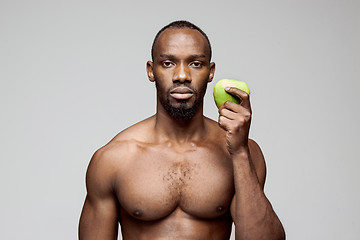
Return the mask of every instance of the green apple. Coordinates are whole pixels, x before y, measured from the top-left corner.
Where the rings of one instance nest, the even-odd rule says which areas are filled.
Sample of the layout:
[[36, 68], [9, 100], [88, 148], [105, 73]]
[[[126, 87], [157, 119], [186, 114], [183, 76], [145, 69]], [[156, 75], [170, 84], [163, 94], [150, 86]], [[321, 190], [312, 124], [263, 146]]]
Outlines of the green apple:
[[226, 86], [227, 87], [234, 87], [246, 92], [250, 95], [250, 91], [246, 83], [245, 82], [231, 79], [221, 79], [215, 84], [213, 94], [215, 102], [217, 107], [220, 108], [220, 106], [228, 100], [233, 102], [239, 104], [240, 102], [239, 98], [236, 97], [231, 95], [225, 91]]

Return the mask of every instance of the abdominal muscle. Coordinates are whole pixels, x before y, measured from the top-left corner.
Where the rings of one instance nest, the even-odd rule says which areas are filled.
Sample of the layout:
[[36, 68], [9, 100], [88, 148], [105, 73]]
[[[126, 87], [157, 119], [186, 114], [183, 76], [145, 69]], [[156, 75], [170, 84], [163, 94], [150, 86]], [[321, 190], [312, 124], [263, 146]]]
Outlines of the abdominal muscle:
[[130, 215], [125, 211], [122, 208], [120, 212], [121, 231], [124, 240], [137, 240], [170, 239], [185, 239], [189, 240], [196, 239], [202, 239], [207, 240], [211, 239], [218, 240], [230, 239], [232, 221], [229, 213], [228, 212], [214, 219], [207, 219], [195, 218], [188, 214], [178, 207], [171, 214], [164, 218], [152, 221], [147, 221], [139, 220]]

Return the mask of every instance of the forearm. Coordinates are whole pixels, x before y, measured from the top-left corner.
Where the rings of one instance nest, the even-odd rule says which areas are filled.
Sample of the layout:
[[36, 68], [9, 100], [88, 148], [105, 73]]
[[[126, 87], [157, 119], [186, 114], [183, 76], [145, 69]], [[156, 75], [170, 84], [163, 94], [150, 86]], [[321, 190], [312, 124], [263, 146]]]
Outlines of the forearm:
[[271, 240], [280, 240], [285, 239], [284, 231], [281, 223], [264, 193], [261, 184], [260, 184], [252, 162], [248, 148], [243, 148], [242, 150], [232, 155], [234, 173], [235, 191], [235, 212], [234, 216], [235, 230], [235, 235], [237, 240], [249, 240], [254, 239], [258, 240], [262, 239]]

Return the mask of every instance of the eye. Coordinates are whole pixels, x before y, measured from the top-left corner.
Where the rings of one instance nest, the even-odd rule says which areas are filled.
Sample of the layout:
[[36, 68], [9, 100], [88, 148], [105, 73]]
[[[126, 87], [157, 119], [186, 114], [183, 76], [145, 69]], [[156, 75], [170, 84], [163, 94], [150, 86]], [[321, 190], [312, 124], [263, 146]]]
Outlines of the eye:
[[162, 64], [162, 66], [168, 68], [173, 66], [173, 62], [169, 61], [163, 61]]
[[191, 66], [195, 68], [199, 68], [202, 67], [202, 62], [196, 61], [192, 62], [191, 61], [190, 66]]

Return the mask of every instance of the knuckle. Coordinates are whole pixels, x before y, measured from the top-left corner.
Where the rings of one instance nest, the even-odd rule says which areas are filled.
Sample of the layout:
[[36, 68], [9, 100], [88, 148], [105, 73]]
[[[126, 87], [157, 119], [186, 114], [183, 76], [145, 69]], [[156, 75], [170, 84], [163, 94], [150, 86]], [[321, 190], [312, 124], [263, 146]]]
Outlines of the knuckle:
[[220, 125], [224, 125], [224, 117], [223, 116], [219, 116], [218, 121]]
[[242, 98], [247, 99], [249, 99], [249, 95], [245, 92], [242, 94]]
[[242, 118], [238, 119], [238, 125], [242, 126], [245, 125], [246, 121], [246, 119], [245, 118]]

